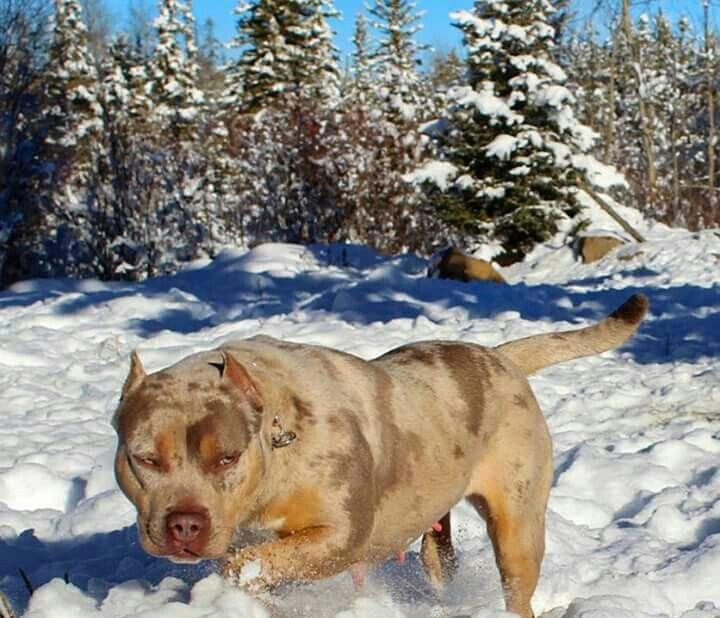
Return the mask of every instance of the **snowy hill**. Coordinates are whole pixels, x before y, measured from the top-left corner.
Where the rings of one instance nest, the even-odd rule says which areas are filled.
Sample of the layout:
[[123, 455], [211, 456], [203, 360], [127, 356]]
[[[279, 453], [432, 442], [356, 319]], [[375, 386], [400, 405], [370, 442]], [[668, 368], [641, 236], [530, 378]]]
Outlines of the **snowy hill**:
[[[581, 265], [567, 249], [538, 248], [524, 263], [502, 271], [513, 286], [456, 283], [425, 278], [426, 262], [410, 256], [386, 259], [363, 247], [264, 245], [250, 251], [227, 249], [213, 262], [197, 263], [176, 276], [136, 285], [62, 280], [25, 282], [0, 295], [0, 561], [0, 587], [28, 617], [215, 616], [267, 616], [261, 604], [221, 582], [212, 565], [182, 567], [144, 555], [135, 537], [133, 508], [118, 491], [113, 478], [114, 433], [109, 423], [128, 365], [128, 354], [137, 347], [148, 370], [157, 370], [187, 354], [259, 333], [331, 346], [368, 358], [410, 341], [436, 338], [464, 340], [489, 345], [534, 333], [578, 327], [600, 318], [638, 289], [650, 297], [652, 313], [636, 338], [621, 350], [549, 368], [531, 380], [554, 437], [556, 474], [548, 511], [546, 559], [534, 604], [537, 615], [549, 618], [720, 617], [720, 294], [720, 235], [713, 230], [697, 234], [657, 226], [643, 231], [649, 242], [621, 247], [596, 265]], [[462, 504], [456, 510], [456, 539], [461, 561], [460, 575], [441, 600], [434, 599], [423, 580], [416, 546], [405, 564], [388, 563], [376, 571], [363, 591], [355, 593], [348, 574], [313, 585], [285, 589], [273, 600], [278, 615], [327, 617], [503, 616], [499, 580], [483, 524]], [[29, 602], [20, 567], [38, 588]]]

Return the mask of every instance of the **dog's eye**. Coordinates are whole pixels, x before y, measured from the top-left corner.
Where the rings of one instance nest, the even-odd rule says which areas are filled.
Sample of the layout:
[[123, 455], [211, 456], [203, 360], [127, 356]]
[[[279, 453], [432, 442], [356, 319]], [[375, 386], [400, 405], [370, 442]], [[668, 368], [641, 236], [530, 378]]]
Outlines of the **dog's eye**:
[[140, 465], [147, 468], [155, 469], [160, 468], [159, 463], [155, 458], [149, 457], [135, 456], [135, 461]]
[[218, 462], [219, 467], [228, 467], [236, 463], [239, 457], [237, 454], [231, 454], [223, 456]]

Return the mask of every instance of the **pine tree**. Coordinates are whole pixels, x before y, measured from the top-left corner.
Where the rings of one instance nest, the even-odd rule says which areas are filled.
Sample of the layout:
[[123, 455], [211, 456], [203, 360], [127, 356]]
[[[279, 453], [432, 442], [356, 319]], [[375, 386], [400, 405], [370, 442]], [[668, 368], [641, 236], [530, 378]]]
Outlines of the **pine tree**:
[[204, 100], [202, 91], [197, 87], [198, 77], [197, 48], [195, 40], [195, 24], [190, 5], [180, 0], [161, 0], [159, 14], [155, 22], [158, 40], [151, 67], [151, 94], [155, 105], [154, 114], [161, 131], [169, 129], [174, 140], [191, 142], [198, 137], [196, 133]]
[[82, 20], [79, 0], [56, 0], [55, 29], [44, 79], [45, 87], [48, 156], [55, 162], [56, 169], [66, 179], [62, 181], [71, 192], [73, 185], [81, 185], [87, 179], [96, 159], [96, 150], [103, 128], [102, 109], [98, 101], [98, 79], [93, 60], [87, 46], [86, 28]]
[[370, 44], [370, 34], [368, 28], [368, 22], [363, 12], [357, 14], [354, 28], [351, 76], [348, 99], [359, 104], [364, 104], [370, 99], [373, 88], [371, 55]]
[[658, 173], [653, 125], [656, 121], [656, 107], [651, 94], [657, 83], [653, 62], [652, 36], [648, 14], [641, 15], [636, 26], [631, 21], [627, 3], [623, 3], [624, 9], [619, 19], [616, 36], [619, 53], [615, 57], [617, 78], [616, 123], [617, 136], [615, 148], [615, 160], [634, 186], [643, 186], [647, 190], [644, 194], [637, 192], [642, 198], [639, 206], [652, 210], [657, 196]]
[[[152, 102], [147, 94], [148, 84], [148, 74], [142, 58], [135, 48], [122, 33], [111, 43], [108, 53], [108, 58], [103, 67], [102, 101], [107, 115], [125, 127], [129, 123], [135, 125], [148, 118], [152, 107]], [[138, 131], [138, 126], [131, 126], [132, 131]]]
[[459, 85], [462, 82], [465, 71], [464, 63], [456, 49], [453, 48], [447, 51], [433, 53], [431, 60], [429, 77], [436, 95], [443, 97], [451, 87]]
[[285, 95], [292, 94], [311, 99], [317, 99], [326, 105], [336, 102], [339, 91], [339, 71], [337, 65], [337, 54], [332, 42], [332, 32], [326, 20], [338, 14], [330, 2], [323, 0], [254, 0], [250, 2], [241, 1], [235, 11], [238, 16], [237, 33], [231, 44], [241, 50], [240, 57], [229, 68], [225, 102], [240, 112], [254, 111], [272, 105], [286, 105]]
[[595, 26], [591, 21], [581, 32], [572, 37], [567, 46], [566, 54], [568, 58], [566, 69], [568, 73], [568, 86], [574, 94], [576, 99], [575, 112], [580, 121], [588, 126], [595, 132], [601, 135], [607, 126], [609, 115], [613, 117], [609, 120], [614, 124], [615, 106], [614, 96], [610, 105], [607, 91], [611, 73], [614, 69], [610, 65], [611, 56], [608, 46], [599, 44]]
[[[673, 223], [686, 227], [717, 226], [720, 222], [712, 216], [712, 201], [708, 199], [706, 187], [708, 183], [708, 134], [709, 130], [708, 107], [708, 84], [707, 73], [714, 63], [712, 59], [708, 67], [706, 50], [697, 48], [695, 35], [688, 18], [680, 18], [678, 25], [678, 39], [673, 72], [681, 94], [673, 103], [674, 126], [677, 136], [672, 155], [677, 161], [673, 194], [680, 196], [671, 214]], [[713, 58], [720, 56], [717, 39], [710, 44], [717, 46], [710, 54]], [[717, 85], [717, 67], [711, 83]]]
[[423, 81], [418, 71], [421, 61], [418, 54], [429, 47], [417, 43], [415, 36], [421, 28], [420, 21], [422, 14], [416, 11], [416, 4], [407, 0], [375, 0], [369, 11], [374, 19], [372, 25], [380, 34], [377, 47], [372, 56], [373, 68], [379, 77], [385, 113], [409, 120], [413, 120], [424, 113], [423, 106], [427, 101], [429, 93], [424, 92]]
[[224, 78], [221, 68], [225, 63], [225, 58], [223, 52], [223, 47], [219, 40], [216, 38], [214, 21], [209, 17], [203, 24], [198, 53], [199, 79], [198, 84], [204, 93], [213, 95], [222, 90]]
[[56, 0], [54, 27], [46, 65], [40, 80], [42, 92], [40, 99], [42, 114], [35, 127], [41, 145], [33, 154], [44, 169], [44, 174], [36, 176], [26, 188], [27, 192], [16, 213], [17, 221], [7, 241], [3, 274], [4, 282], [30, 277], [85, 275], [92, 273], [92, 231], [86, 224], [94, 206], [96, 187], [94, 183], [98, 161], [102, 154], [102, 111], [97, 99], [97, 75], [87, 45], [86, 28], [82, 21], [80, 3], [76, 0]]
[[550, 21], [555, 11], [548, 0], [478, 0], [472, 13], [464, 11], [453, 14], [454, 24], [462, 30], [467, 54], [469, 84], [452, 90], [447, 119], [435, 125], [439, 159], [418, 171], [414, 178], [425, 182], [429, 198], [437, 207], [442, 218], [464, 234], [479, 240], [501, 242], [503, 249], [502, 261], [520, 260], [536, 243], [546, 239], [555, 232], [557, 219], [575, 216], [580, 210], [575, 195], [585, 167], [592, 164], [592, 158], [575, 156], [589, 151], [593, 143], [593, 131], [577, 121], [572, 109], [573, 97], [565, 85], [566, 73], [551, 60], [555, 33]]
[[[657, 171], [657, 181], [654, 199], [646, 205], [648, 214], [668, 222], [694, 219], [683, 204], [686, 184], [691, 186], [697, 156], [704, 150], [692, 136], [698, 119], [697, 110], [702, 107], [693, 86], [703, 81], [698, 70], [698, 56], [691, 46], [692, 37], [687, 19], [680, 19], [675, 29], [663, 12], [659, 12], [652, 20], [652, 31], [641, 38], [646, 48], [643, 84], [652, 114], [651, 133]], [[639, 33], [643, 34], [651, 28], [641, 22]], [[700, 186], [701, 171], [695, 175]]]
[[150, 208], [161, 177], [155, 161], [153, 140], [155, 136], [151, 120], [152, 102], [147, 94], [149, 81], [146, 63], [137, 46], [130, 43], [124, 35], [119, 35], [110, 46], [107, 59], [102, 68], [103, 77], [101, 95], [105, 116], [107, 155], [101, 168], [102, 189], [97, 197], [101, 207], [94, 214], [95, 240], [98, 258], [97, 275], [104, 279], [124, 278], [134, 280], [143, 277], [145, 228], [151, 216]]
[[346, 115], [340, 130], [347, 147], [337, 158], [347, 161], [348, 172], [340, 179], [350, 234], [355, 239], [360, 239], [383, 251], [415, 250], [423, 248], [429, 221], [421, 207], [418, 189], [405, 181], [405, 175], [417, 166], [424, 153], [424, 139], [419, 130], [419, 124], [428, 114], [432, 105], [429, 89], [424, 87], [418, 71], [420, 46], [415, 40], [420, 15], [415, 11], [415, 4], [406, 0], [377, 0], [370, 9], [371, 25], [380, 35], [372, 49], [364, 15], [359, 15], [355, 30], [353, 62], [353, 83], [348, 100], [342, 105]]
[[51, 8], [44, 0], [28, 0], [24, 2], [4, 2], [0, 11], [0, 94], [0, 206], [0, 288], [25, 277], [45, 273], [44, 265], [36, 262], [38, 256], [44, 256], [44, 251], [36, 253], [33, 246], [43, 234], [46, 195], [49, 191], [47, 174], [50, 166], [44, 158], [46, 125], [42, 106], [45, 60], [51, 36]]
[[371, 54], [371, 38], [365, 13], [359, 12], [356, 17], [353, 38], [353, 50], [351, 54], [351, 64], [341, 108], [342, 118], [332, 147], [334, 160], [343, 162], [342, 168], [345, 172], [337, 177], [343, 207], [346, 213], [345, 230], [350, 240], [369, 243], [379, 248], [375, 231], [375, 211], [380, 203], [378, 189], [381, 185], [376, 166], [378, 154], [382, 147], [382, 138], [375, 126], [378, 95], [372, 69]]
[[306, 53], [304, 62], [313, 67], [316, 77], [314, 84], [309, 88], [309, 96], [319, 98], [326, 107], [332, 107], [338, 103], [340, 91], [340, 79], [338, 63], [339, 53], [333, 42], [334, 33], [327, 20], [340, 17], [340, 12], [335, 8], [332, 0], [305, 0], [305, 5], [301, 11], [305, 15], [306, 41]]

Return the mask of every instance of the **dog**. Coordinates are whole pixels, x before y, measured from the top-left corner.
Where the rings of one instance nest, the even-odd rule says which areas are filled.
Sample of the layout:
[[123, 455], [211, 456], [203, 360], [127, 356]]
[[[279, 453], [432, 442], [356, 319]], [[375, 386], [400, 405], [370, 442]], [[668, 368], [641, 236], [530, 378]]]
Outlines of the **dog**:
[[[622, 344], [634, 333], [647, 311], [647, 298], [635, 294], [601, 323], [577, 330], [529, 337], [491, 348], [450, 341], [431, 341], [401, 346], [371, 361], [324, 347], [285, 342], [264, 336], [229, 343], [215, 350], [195, 354], [157, 373], [147, 374], [135, 352], [113, 421], [119, 437], [115, 466], [120, 487], [138, 510], [138, 535], [146, 552], [180, 562], [224, 558], [223, 572], [255, 591], [285, 582], [317, 580], [349, 570], [359, 578], [366, 567], [400, 552], [422, 535], [421, 558], [431, 582], [439, 587], [455, 573], [457, 562], [451, 539], [450, 509], [465, 498], [485, 521], [500, 573], [507, 610], [528, 618], [544, 552], [545, 512], [553, 473], [551, 437], [526, 377], [549, 365], [605, 351]], [[272, 536], [260, 544], [237, 544], [238, 532], [256, 529]]]

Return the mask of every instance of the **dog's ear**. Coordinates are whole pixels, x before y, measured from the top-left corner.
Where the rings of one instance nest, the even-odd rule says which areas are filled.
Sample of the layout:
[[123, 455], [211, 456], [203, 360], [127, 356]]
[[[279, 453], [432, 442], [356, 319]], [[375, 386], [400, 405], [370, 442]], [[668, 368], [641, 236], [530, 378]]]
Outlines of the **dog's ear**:
[[259, 410], [262, 409], [262, 399], [253, 380], [245, 368], [232, 355], [223, 350], [223, 378], [228, 380], [243, 391], [250, 401], [254, 408]]
[[140, 385], [146, 376], [144, 368], [137, 352], [133, 350], [131, 357], [131, 364], [130, 369], [122, 390], [121, 401], [125, 398]]

